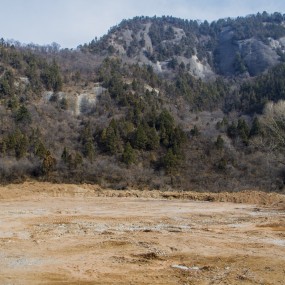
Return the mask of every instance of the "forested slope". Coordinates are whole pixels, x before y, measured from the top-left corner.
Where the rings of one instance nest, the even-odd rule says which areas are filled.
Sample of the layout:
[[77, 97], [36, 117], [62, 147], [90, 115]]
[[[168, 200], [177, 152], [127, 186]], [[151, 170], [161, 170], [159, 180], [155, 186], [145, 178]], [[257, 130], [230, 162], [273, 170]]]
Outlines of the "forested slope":
[[279, 13], [271, 15], [264, 13], [242, 18], [220, 20], [212, 23], [183, 20], [170, 17], [155, 18], [139, 17], [124, 21], [101, 39], [81, 46], [74, 50], [61, 49], [55, 44], [43, 47], [2, 40], [0, 47], [0, 175], [2, 183], [30, 178], [61, 182], [89, 182], [120, 189], [131, 187], [158, 189], [169, 189], [173, 188], [216, 191], [255, 188], [266, 190], [283, 191], [284, 181], [284, 145], [285, 141], [284, 98], [285, 91], [284, 62], [284, 16]]

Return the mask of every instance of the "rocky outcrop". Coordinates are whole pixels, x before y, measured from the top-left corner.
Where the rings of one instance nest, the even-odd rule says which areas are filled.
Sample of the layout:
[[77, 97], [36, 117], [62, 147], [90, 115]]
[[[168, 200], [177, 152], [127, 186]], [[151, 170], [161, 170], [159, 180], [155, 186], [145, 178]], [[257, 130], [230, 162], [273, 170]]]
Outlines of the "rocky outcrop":
[[43, 96], [43, 100], [47, 103], [54, 101], [60, 102], [62, 99], [66, 100], [66, 101], [68, 105], [68, 110], [70, 110], [73, 114], [77, 116], [81, 114], [85, 114], [90, 112], [96, 106], [97, 100], [97, 96], [100, 96], [106, 89], [101, 86], [102, 85], [96, 84], [92, 87], [87, 89], [83, 89], [78, 92], [71, 91], [69, 92], [61, 92], [55, 93], [51, 91], [48, 91], [44, 92]]

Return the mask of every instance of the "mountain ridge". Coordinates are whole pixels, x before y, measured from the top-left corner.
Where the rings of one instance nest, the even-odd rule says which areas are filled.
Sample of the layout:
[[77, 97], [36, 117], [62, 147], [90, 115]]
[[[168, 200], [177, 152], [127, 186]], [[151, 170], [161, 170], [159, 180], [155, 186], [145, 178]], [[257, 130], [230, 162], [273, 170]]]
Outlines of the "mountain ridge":
[[80, 46], [81, 50], [87, 50], [95, 54], [119, 56], [127, 62], [137, 62], [150, 65], [158, 72], [164, 71], [166, 73], [180, 65], [184, 66], [191, 74], [199, 78], [215, 77], [219, 75], [226, 76], [235, 76], [241, 74], [248, 76], [255, 76], [267, 70], [283, 60], [283, 56], [285, 49], [285, 17], [280, 13], [268, 14], [264, 12], [244, 17], [221, 19], [211, 23], [180, 19], [168, 16], [158, 17], [136, 17], [130, 20], [124, 20], [117, 26], [111, 28], [109, 32], [99, 40], [93, 40], [87, 45]]

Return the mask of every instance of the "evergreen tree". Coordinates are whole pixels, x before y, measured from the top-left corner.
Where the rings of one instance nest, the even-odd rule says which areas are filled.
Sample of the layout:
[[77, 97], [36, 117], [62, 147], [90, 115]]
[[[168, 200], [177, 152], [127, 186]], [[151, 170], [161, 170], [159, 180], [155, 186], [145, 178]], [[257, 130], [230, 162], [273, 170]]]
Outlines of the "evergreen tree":
[[84, 153], [87, 158], [88, 158], [91, 163], [94, 161], [95, 155], [95, 151], [94, 140], [90, 137], [86, 142], [84, 146]]
[[174, 119], [170, 113], [166, 110], [163, 110], [159, 116], [157, 122], [156, 126], [160, 131], [163, 127], [165, 129], [166, 133], [170, 133], [174, 127]]
[[27, 154], [29, 143], [28, 139], [26, 135], [21, 135], [21, 137], [19, 138], [15, 147], [15, 153], [17, 158], [19, 159], [23, 157]]
[[179, 159], [177, 155], [174, 154], [172, 149], [170, 147], [167, 152], [163, 159], [163, 165], [167, 172], [169, 173], [174, 171], [177, 167], [179, 163]]
[[236, 138], [238, 134], [237, 127], [235, 123], [233, 122], [228, 126], [227, 131], [227, 135], [232, 139]]
[[130, 165], [133, 163], [134, 163], [135, 159], [135, 153], [130, 143], [128, 142], [125, 147], [124, 150], [122, 157], [122, 161], [127, 165], [129, 166]]
[[215, 143], [216, 148], [220, 150], [223, 149], [224, 145], [224, 141], [222, 137], [221, 136], [220, 134], [217, 138], [216, 142]]
[[237, 74], [242, 74], [246, 72], [247, 70], [247, 68], [240, 54], [241, 53], [237, 53], [235, 57], [233, 65], [234, 65], [234, 68]]
[[18, 159], [19, 159], [23, 157], [27, 154], [29, 146], [29, 141], [27, 135], [23, 134], [20, 129], [16, 129], [13, 133], [9, 134], [5, 139], [4, 137], [4, 141], [7, 151], [14, 153], [12, 154]]
[[55, 92], [61, 91], [63, 83], [61, 76], [59, 67], [56, 62], [55, 60], [54, 60], [51, 65], [46, 65], [46, 66], [41, 75], [41, 78], [43, 82], [47, 89], [52, 90]]
[[23, 105], [22, 104], [16, 113], [15, 118], [16, 122], [21, 123], [30, 123], [31, 121], [31, 117], [30, 113], [27, 108]]
[[199, 135], [199, 131], [197, 126], [195, 124], [193, 128], [193, 130], [192, 128], [190, 132], [192, 136], [198, 136]]
[[261, 125], [257, 117], [255, 117], [252, 123], [252, 125], [250, 131], [250, 137], [256, 136], [261, 134]]
[[66, 164], [68, 163], [69, 153], [66, 147], [65, 146], [61, 156], [62, 161]]
[[248, 126], [244, 119], [239, 119], [238, 122], [237, 129], [239, 137], [242, 139], [243, 143], [247, 144], [248, 142], [250, 131]]
[[108, 127], [102, 131], [101, 136], [101, 143], [103, 144], [104, 150], [108, 152], [113, 155], [118, 153], [121, 152], [122, 148], [122, 143], [121, 139], [117, 122], [113, 119], [110, 123]]
[[4, 157], [6, 154], [7, 149], [7, 145], [4, 139], [1, 144], [1, 152], [3, 155]]
[[78, 166], [82, 165], [83, 161], [83, 159], [80, 153], [76, 152], [73, 162], [75, 170], [76, 168], [77, 170]]
[[175, 128], [173, 132], [170, 136], [170, 148], [171, 146], [175, 154], [179, 154], [180, 152], [181, 147], [186, 141], [186, 135], [184, 131], [179, 127], [179, 126]]
[[11, 70], [6, 70], [6, 71], [3, 76], [3, 77], [0, 78], [0, 95], [10, 96], [14, 95], [15, 91], [15, 87], [14, 80], [15, 82], [14, 76]]
[[34, 148], [34, 154], [38, 156], [38, 157], [43, 159], [46, 155], [47, 154], [47, 150], [45, 146], [44, 145], [41, 140], [38, 139], [35, 143]]
[[147, 134], [147, 141], [146, 148], [149, 150], [154, 150], [158, 149], [158, 148], [160, 144], [160, 139], [155, 128], [153, 127], [151, 128], [149, 128]]
[[142, 150], [146, 149], [147, 141], [148, 143], [148, 138], [147, 136], [144, 128], [143, 125], [139, 125], [135, 133], [134, 142], [134, 147], [137, 149], [142, 149]]
[[95, 144], [93, 136], [91, 130], [89, 122], [84, 128], [82, 134], [81, 138], [83, 146], [83, 153], [86, 158], [88, 158], [91, 163], [94, 161], [95, 155]]

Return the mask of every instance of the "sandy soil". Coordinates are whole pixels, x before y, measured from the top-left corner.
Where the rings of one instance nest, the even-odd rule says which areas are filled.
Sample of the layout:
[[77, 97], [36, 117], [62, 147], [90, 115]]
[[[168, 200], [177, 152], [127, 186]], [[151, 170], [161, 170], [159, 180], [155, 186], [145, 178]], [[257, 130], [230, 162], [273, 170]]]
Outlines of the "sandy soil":
[[285, 284], [285, 198], [281, 195], [249, 191], [237, 194], [200, 194], [192, 192], [122, 191], [102, 190], [98, 186], [86, 185], [57, 185], [46, 183], [28, 183], [0, 187], [0, 284], [167, 284]]

